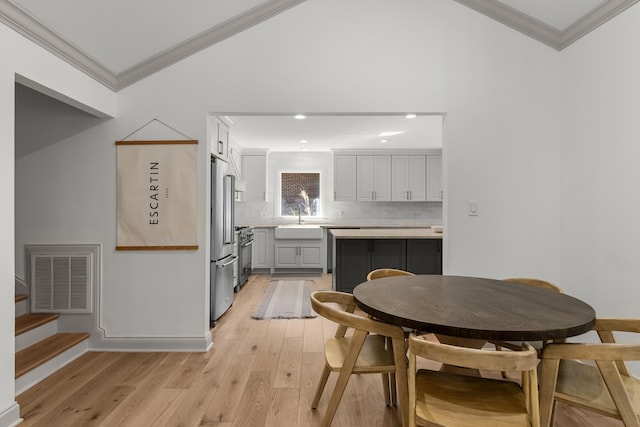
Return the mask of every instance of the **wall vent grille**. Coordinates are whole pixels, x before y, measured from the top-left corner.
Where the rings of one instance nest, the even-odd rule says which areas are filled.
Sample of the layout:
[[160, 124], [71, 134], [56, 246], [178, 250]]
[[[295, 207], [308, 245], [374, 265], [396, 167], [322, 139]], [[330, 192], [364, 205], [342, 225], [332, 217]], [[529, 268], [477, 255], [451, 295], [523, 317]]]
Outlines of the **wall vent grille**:
[[31, 294], [31, 312], [87, 313], [92, 313], [92, 291], [95, 285], [97, 262], [97, 252], [86, 246], [27, 246]]

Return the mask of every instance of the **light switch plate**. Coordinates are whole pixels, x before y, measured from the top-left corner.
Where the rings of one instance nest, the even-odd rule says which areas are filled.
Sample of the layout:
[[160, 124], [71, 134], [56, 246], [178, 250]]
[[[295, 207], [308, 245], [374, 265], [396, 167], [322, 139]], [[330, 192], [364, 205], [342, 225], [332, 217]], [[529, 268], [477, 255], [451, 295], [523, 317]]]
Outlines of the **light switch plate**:
[[479, 203], [476, 201], [469, 201], [468, 206], [468, 215], [471, 216], [478, 216]]

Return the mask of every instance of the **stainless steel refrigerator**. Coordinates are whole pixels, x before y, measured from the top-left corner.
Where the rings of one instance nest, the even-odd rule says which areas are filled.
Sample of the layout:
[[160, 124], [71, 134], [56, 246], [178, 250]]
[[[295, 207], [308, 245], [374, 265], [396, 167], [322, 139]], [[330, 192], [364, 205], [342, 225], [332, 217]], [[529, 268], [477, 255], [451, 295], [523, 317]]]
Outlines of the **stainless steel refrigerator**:
[[234, 296], [233, 271], [234, 264], [238, 262], [238, 257], [233, 255], [233, 247], [235, 235], [234, 218], [234, 176], [228, 173], [229, 169], [228, 164], [222, 160], [212, 156], [211, 161], [211, 250], [210, 317], [212, 323], [219, 319], [228, 309], [232, 305]]

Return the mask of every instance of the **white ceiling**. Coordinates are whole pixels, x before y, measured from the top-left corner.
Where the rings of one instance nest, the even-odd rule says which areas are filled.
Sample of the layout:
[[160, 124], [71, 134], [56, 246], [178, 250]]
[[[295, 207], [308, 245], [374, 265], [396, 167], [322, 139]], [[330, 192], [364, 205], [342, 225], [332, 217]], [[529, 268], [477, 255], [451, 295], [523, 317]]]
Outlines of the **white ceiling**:
[[[304, 2], [325, 0], [181, 0], [55, 0], [0, 0], [0, 21], [77, 67], [106, 86], [117, 91], [195, 53]], [[268, 148], [272, 150], [296, 150], [300, 148], [299, 139], [306, 139], [308, 150], [325, 150], [331, 148], [384, 148], [378, 135], [383, 131], [404, 131], [400, 135], [389, 137], [388, 148], [428, 148], [442, 146], [442, 125], [440, 116], [421, 116], [411, 121], [403, 118], [404, 113], [373, 116], [315, 116], [301, 122], [291, 119], [289, 115], [279, 117], [233, 116], [232, 133], [237, 142], [246, 148]], [[454, 0], [556, 49], [561, 50], [640, 0]]]
[[[196, 52], [223, 40], [306, 1], [324, 1], [320, 0], [192, 0], [186, 2], [179, 0], [55, 0], [0, 0], [0, 20], [42, 46], [70, 62], [113, 90], [119, 90]], [[560, 50], [640, 0], [454, 0], [556, 49]]]
[[[230, 122], [232, 139], [243, 148], [266, 149], [273, 151], [326, 151], [332, 149], [421, 149], [442, 147], [442, 115], [419, 115], [412, 119], [407, 119], [404, 114], [354, 115], [313, 115], [301, 120], [296, 119], [291, 114], [275, 116], [223, 116], [223, 120]], [[390, 136], [380, 136], [384, 132], [401, 132]]]

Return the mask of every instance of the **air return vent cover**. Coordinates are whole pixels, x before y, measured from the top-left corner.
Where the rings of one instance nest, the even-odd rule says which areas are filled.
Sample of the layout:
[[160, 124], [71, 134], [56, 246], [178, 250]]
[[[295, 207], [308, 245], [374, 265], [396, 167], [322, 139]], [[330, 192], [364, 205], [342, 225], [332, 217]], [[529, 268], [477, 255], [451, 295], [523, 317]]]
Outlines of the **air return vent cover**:
[[27, 258], [29, 265], [29, 277], [31, 288], [31, 312], [86, 313], [90, 313], [92, 309], [92, 292], [97, 282], [98, 246], [72, 245], [28, 245], [27, 250]]

